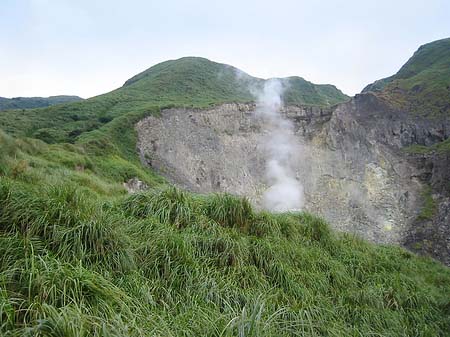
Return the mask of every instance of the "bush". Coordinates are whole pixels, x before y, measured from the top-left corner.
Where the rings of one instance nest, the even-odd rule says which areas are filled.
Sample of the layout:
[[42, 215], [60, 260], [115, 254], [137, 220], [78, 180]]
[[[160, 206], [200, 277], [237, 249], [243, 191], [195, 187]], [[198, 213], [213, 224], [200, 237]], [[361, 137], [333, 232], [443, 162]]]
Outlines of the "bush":
[[48, 144], [52, 144], [66, 141], [67, 137], [67, 133], [64, 131], [60, 129], [47, 128], [43, 128], [35, 131], [32, 136], [45, 142]]

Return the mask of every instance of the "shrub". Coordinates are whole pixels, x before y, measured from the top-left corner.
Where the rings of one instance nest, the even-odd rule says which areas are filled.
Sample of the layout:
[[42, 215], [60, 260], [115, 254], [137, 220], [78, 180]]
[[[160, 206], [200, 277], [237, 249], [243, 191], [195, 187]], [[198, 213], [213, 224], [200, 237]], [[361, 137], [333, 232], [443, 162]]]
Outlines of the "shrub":
[[67, 135], [66, 132], [61, 129], [47, 128], [43, 128], [35, 131], [32, 136], [35, 138], [39, 139], [49, 144], [51, 144], [59, 142], [63, 142], [67, 139]]
[[23, 175], [27, 169], [28, 168], [28, 164], [27, 161], [23, 160], [18, 160], [20, 161], [17, 161], [13, 164], [11, 172], [11, 176], [14, 178], [17, 178]]

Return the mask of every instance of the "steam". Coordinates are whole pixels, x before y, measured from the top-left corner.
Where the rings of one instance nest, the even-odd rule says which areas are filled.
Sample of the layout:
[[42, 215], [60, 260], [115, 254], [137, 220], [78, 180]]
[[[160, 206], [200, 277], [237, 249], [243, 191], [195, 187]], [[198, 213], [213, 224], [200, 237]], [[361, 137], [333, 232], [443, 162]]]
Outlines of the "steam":
[[266, 209], [277, 212], [300, 210], [304, 202], [302, 184], [295, 178], [295, 164], [299, 159], [300, 149], [293, 134], [294, 132], [292, 123], [281, 114], [282, 102], [281, 97], [283, 90], [283, 85], [278, 79], [272, 79], [265, 82], [264, 87], [257, 95], [258, 100], [257, 111], [263, 119], [263, 125], [266, 130], [263, 140], [263, 147], [267, 158], [266, 177], [269, 188], [263, 193], [263, 205]]

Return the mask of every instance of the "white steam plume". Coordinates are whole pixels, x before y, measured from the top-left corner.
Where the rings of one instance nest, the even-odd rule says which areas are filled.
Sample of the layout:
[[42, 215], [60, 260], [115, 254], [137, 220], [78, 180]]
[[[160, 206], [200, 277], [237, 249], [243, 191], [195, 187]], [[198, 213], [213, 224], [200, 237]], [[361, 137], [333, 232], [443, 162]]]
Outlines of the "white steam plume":
[[283, 89], [283, 84], [278, 80], [272, 79], [265, 82], [263, 90], [257, 94], [258, 102], [257, 111], [261, 116], [267, 131], [263, 139], [263, 146], [267, 158], [266, 176], [269, 187], [265, 192], [263, 196], [263, 205], [266, 209], [277, 212], [300, 210], [304, 201], [302, 184], [295, 178], [295, 164], [299, 159], [300, 149], [293, 134], [293, 124], [281, 114], [280, 110], [282, 106], [281, 96]]

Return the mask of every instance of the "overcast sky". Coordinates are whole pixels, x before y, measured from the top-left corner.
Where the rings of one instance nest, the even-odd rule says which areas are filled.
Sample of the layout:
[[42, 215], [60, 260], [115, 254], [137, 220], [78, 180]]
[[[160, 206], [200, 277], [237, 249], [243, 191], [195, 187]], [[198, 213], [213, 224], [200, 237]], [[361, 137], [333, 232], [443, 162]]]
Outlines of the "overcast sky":
[[45, 96], [61, 94], [75, 94], [86, 98], [107, 92], [120, 86], [130, 77], [161, 61], [187, 56], [200, 56], [235, 66], [254, 76], [266, 78], [297, 75], [316, 83], [332, 83], [350, 96], [359, 92], [366, 84], [395, 73], [421, 44], [450, 36], [450, 0], [371, 1], [259, 0], [189, 0], [183, 1], [153, 0], [0, 0], [0, 97]]

